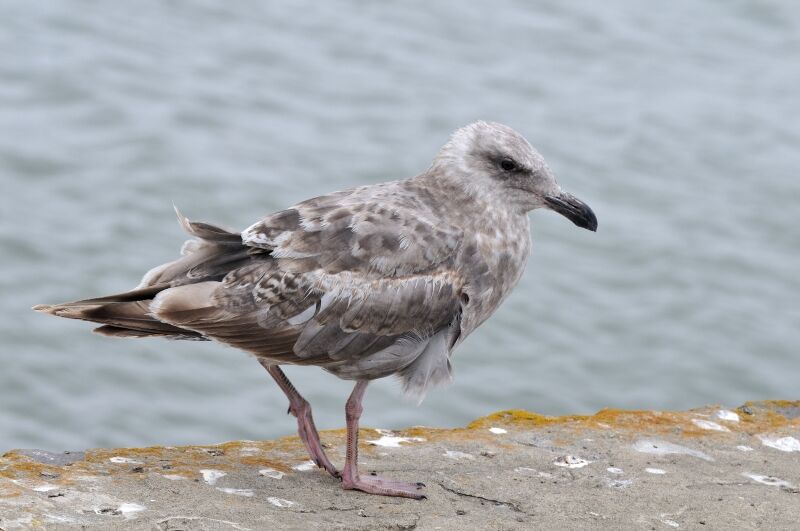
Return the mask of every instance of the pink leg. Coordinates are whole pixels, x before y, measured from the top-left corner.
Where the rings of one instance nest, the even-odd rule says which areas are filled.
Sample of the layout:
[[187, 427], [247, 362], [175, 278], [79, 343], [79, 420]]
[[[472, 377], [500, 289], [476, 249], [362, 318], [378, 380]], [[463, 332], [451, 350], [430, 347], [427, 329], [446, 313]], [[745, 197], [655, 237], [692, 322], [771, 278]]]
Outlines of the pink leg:
[[421, 483], [407, 483], [374, 476], [360, 477], [357, 469], [358, 447], [358, 427], [361, 414], [363, 410], [362, 401], [369, 381], [363, 380], [357, 382], [346, 404], [347, 440], [346, 460], [342, 476], [342, 488], [358, 490], [368, 493], [389, 496], [405, 497], [417, 499], [423, 499], [427, 497], [419, 491], [425, 486]]
[[297, 418], [299, 435], [311, 458], [317, 466], [323, 468], [337, 479], [341, 479], [341, 475], [327, 457], [322, 447], [317, 430], [314, 423], [310, 404], [302, 397], [278, 365], [272, 365], [265, 361], [259, 360], [260, 364], [266, 369], [286, 395], [289, 400], [289, 412]]

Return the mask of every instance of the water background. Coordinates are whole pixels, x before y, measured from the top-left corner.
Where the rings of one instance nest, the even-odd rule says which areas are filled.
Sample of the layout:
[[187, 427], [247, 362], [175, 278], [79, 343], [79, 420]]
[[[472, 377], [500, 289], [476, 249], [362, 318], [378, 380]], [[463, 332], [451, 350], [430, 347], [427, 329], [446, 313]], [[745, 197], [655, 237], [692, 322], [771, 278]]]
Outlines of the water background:
[[[53, 449], [216, 442], [281, 436], [295, 432], [283, 395], [252, 357], [221, 345], [157, 340], [116, 340], [91, 334], [89, 324], [34, 314], [29, 306], [119, 292], [135, 285], [146, 269], [174, 258], [183, 240], [171, 207], [176, 202], [190, 218], [243, 228], [261, 216], [308, 197], [361, 184], [407, 177], [424, 169], [451, 131], [478, 118], [507, 122], [542, 151], [563, 186], [593, 206], [601, 225], [594, 235], [549, 212], [533, 212], [534, 251], [521, 284], [500, 310], [455, 353], [455, 385], [432, 393], [420, 407], [401, 399], [397, 381], [379, 381], [368, 389], [364, 425], [390, 428], [411, 425], [457, 426], [498, 409], [523, 408], [549, 414], [590, 413], [604, 407], [674, 409], [713, 403], [737, 405], [748, 399], [800, 398], [800, 228], [800, 9], [794, 2], [685, 0], [656, 4], [627, 1], [361, 2], [35, 2], [5, 1], [0, 32], [0, 446]], [[315, 368], [289, 368], [288, 373], [312, 404], [320, 428], [342, 427], [349, 384]]]

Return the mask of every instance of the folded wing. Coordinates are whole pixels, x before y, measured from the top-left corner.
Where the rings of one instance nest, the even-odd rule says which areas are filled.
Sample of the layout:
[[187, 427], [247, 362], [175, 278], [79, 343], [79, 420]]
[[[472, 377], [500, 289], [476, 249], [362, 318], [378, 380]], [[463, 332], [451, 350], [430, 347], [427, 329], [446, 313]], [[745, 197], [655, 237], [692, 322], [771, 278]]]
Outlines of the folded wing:
[[422, 393], [429, 384], [449, 379], [450, 371], [448, 359], [450, 347], [459, 335], [462, 280], [451, 266], [460, 237], [458, 230], [426, 217], [395, 190], [386, 190], [386, 198], [375, 197], [374, 188], [369, 199], [359, 197], [359, 189], [314, 199], [264, 218], [242, 233], [242, 241], [251, 261], [228, 272], [224, 278], [171, 287], [158, 293], [149, 308], [159, 321], [238, 347], [275, 363], [317, 364], [341, 377], [351, 379], [372, 379], [399, 372], [409, 392]]

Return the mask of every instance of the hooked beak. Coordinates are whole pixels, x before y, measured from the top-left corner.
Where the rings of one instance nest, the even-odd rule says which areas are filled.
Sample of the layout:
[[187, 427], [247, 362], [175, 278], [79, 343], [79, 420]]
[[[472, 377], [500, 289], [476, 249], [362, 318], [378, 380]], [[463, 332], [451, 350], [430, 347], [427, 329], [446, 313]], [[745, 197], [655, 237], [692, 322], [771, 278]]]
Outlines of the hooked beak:
[[594, 232], [597, 230], [597, 219], [591, 208], [586, 204], [571, 194], [565, 192], [561, 192], [557, 195], [549, 196], [544, 197], [546, 203], [549, 208], [561, 214], [570, 220], [576, 225]]

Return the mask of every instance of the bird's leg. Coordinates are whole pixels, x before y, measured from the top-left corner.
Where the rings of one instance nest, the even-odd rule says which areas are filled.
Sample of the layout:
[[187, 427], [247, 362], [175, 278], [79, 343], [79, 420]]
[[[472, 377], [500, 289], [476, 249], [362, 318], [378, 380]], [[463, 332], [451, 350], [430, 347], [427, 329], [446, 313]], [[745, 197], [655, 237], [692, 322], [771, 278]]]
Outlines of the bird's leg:
[[358, 438], [359, 420], [363, 410], [362, 401], [369, 381], [359, 380], [356, 384], [346, 404], [347, 441], [346, 458], [342, 476], [342, 484], [344, 489], [354, 489], [373, 494], [421, 499], [425, 498], [421, 491], [425, 485], [421, 483], [408, 483], [387, 479], [372, 475], [360, 478], [357, 466], [358, 452]]
[[325, 454], [320, 441], [319, 435], [314, 423], [310, 404], [299, 393], [279, 366], [270, 364], [259, 359], [259, 363], [266, 369], [286, 395], [289, 401], [289, 412], [297, 418], [299, 435], [311, 458], [317, 466], [323, 468], [337, 479], [341, 479], [341, 475]]

